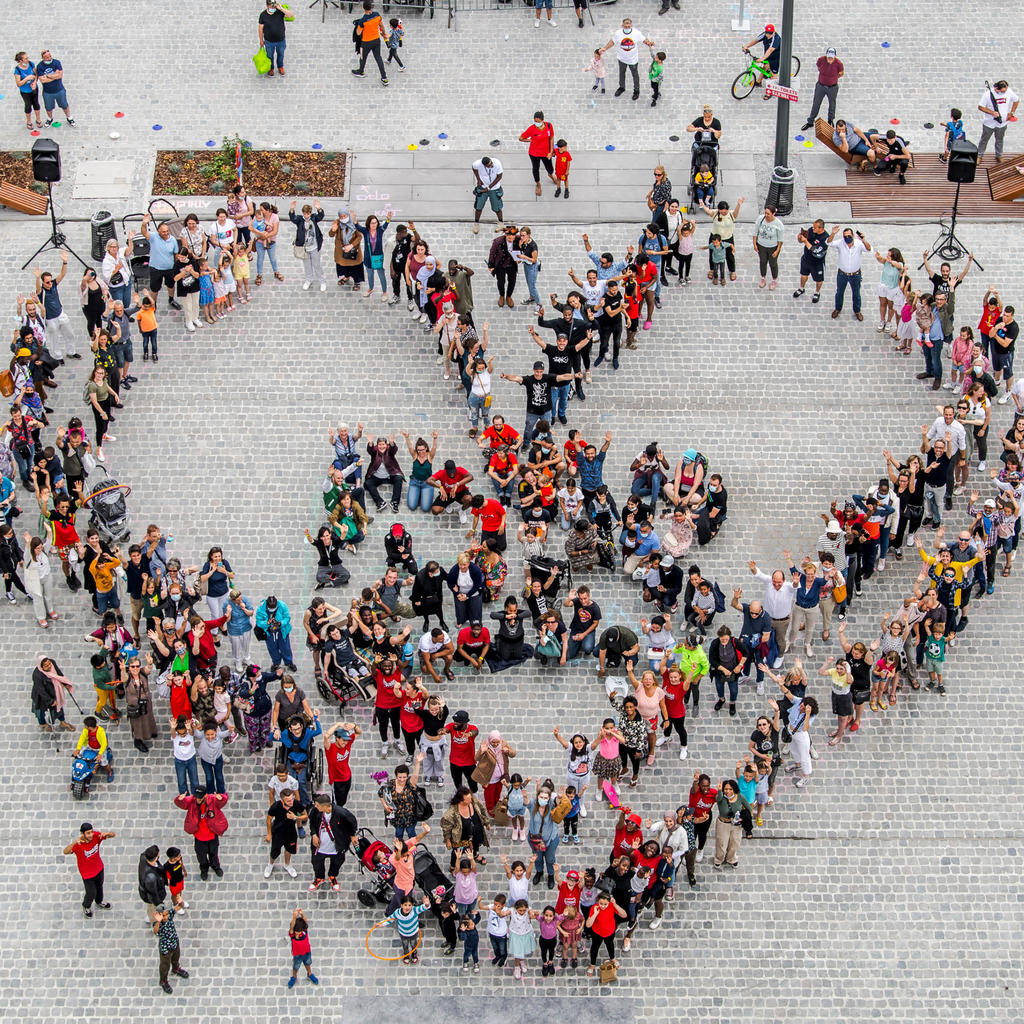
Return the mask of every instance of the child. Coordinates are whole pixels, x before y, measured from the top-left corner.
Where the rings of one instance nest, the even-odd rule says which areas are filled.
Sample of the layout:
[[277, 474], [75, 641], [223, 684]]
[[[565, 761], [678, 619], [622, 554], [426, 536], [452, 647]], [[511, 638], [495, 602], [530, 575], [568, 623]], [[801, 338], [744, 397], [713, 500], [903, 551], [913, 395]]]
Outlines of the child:
[[511, 841], [521, 840], [526, 841], [524, 793], [523, 789], [526, 784], [519, 773], [514, 773], [509, 780], [509, 788], [507, 794], [507, 812], [511, 826]]
[[554, 194], [556, 198], [560, 196], [564, 187], [565, 198], [569, 198], [569, 189], [568, 185], [569, 167], [573, 159], [567, 148], [567, 142], [563, 138], [556, 141], [555, 166], [556, 190]]
[[479, 932], [476, 927], [480, 919], [480, 914], [476, 912], [463, 914], [461, 921], [460, 931], [464, 947], [463, 962], [463, 971], [468, 970], [471, 957], [473, 962], [472, 973], [480, 974], [478, 950], [479, 946]]
[[226, 743], [231, 744], [238, 738], [231, 716], [231, 697], [228, 691], [227, 682], [219, 675], [214, 682], [214, 720], [222, 734], [225, 729], [227, 733]]
[[193, 792], [198, 785], [198, 774], [195, 741], [191, 725], [191, 720], [182, 715], [171, 721], [172, 735], [172, 742], [178, 794], [183, 795]]
[[649, 886], [653, 882], [652, 869], [649, 864], [641, 864], [636, 868], [633, 876], [630, 881], [630, 897], [627, 907], [628, 930], [623, 942], [623, 947], [627, 952], [630, 948], [632, 934], [636, 927], [638, 910], [646, 892]]
[[533, 868], [537, 854], [533, 854], [527, 866], [520, 860], [514, 861], [510, 867], [506, 856], [502, 855], [501, 862], [508, 880], [509, 901], [515, 903], [521, 900], [529, 905], [529, 888], [530, 880], [529, 875]]
[[187, 979], [189, 975], [187, 971], [180, 967], [180, 944], [173, 920], [175, 913], [173, 909], [158, 911], [153, 919], [152, 928], [158, 939], [160, 974], [160, 987], [168, 994], [172, 994], [172, 990], [167, 976], [171, 971], [177, 976]]
[[929, 337], [930, 332], [935, 319], [934, 304], [934, 297], [931, 293], [923, 295], [919, 292], [915, 292], [913, 301], [914, 309], [913, 313], [916, 326], [916, 338], [920, 347], [933, 347]]
[[574, 844], [579, 846], [580, 842], [578, 834], [578, 822], [580, 814], [580, 801], [577, 795], [575, 786], [570, 785], [565, 787], [564, 794], [570, 801], [570, 809], [563, 818], [563, 832], [565, 841], [568, 842], [571, 836]]
[[693, 238], [696, 228], [695, 222], [685, 218], [679, 227], [679, 242], [678, 246], [679, 260], [679, 285], [686, 285], [690, 284], [690, 267], [694, 250], [694, 242]]
[[227, 287], [222, 265], [219, 265], [212, 270], [211, 276], [213, 284], [214, 298], [214, 315], [216, 319], [222, 319], [226, 317], [225, 309], [227, 302]]
[[591, 780], [591, 751], [588, 739], [581, 733], [575, 733], [567, 743], [556, 726], [553, 733], [557, 741], [568, 753], [566, 772], [566, 794], [569, 795], [569, 788], [573, 786], [579, 805], [579, 816], [586, 818], [587, 812], [584, 803], [584, 797]]
[[615, 726], [614, 719], [607, 718], [603, 721], [601, 732], [590, 745], [592, 750], [599, 749], [593, 763], [593, 772], [600, 784], [598, 791], [598, 801], [603, 791], [613, 809], [618, 809], [619, 805], [618, 795], [614, 785], [622, 771], [623, 763], [619, 750], [621, 745], [626, 746], [624, 738]]
[[526, 899], [516, 899], [509, 921], [509, 950], [514, 960], [514, 978], [521, 979], [526, 973], [525, 959], [535, 951], [536, 945], [532, 921], [539, 916], [537, 911], [530, 909]]
[[154, 363], [158, 361], [157, 338], [158, 328], [155, 305], [153, 300], [148, 293], [142, 299], [141, 306], [137, 314], [137, 323], [142, 334], [143, 350], [143, 361], [149, 361], [151, 348]]
[[208, 791], [220, 794], [226, 793], [223, 769], [223, 737], [214, 720], [203, 721], [202, 729], [196, 729], [194, 733], [197, 753], [203, 770], [205, 783]]
[[414, 906], [411, 894], [402, 898], [399, 909], [384, 919], [382, 923], [393, 923], [397, 926], [403, 949], [403, 964], [415, 964], [419, 962], [419, 958], [416, 952], [421, 940], [421, 930], [419, 919], [422, 914], [430, 910], [430, 901], [428, 896], [422, 904]]
[[758, 761], [754, 766], [757, 776], [757, 783], [755, 791], [755, 798], [751, 805], [756, 807], [756, 825], [761, 828], [764, 823], [763, 817], [765, 809], [769, 804], [770, 796], [771, 764]]
[[660, 88], [663, 76], [663, 65], [667, 55], [662, 51], [658, 51], [653, 57], [649, 72], [649, 77], [652, 93], [651, 108], [656, 107], [659, 98]]
[[451, 956], [458, 941], [458, 930], [459, 920], [457, 906], [450, 901], [440, 905], [438, 922], [444, 941], [442, 956]]
[[188, 902], [184, 900], [183, 895], [184, 882], [187, 876], [187, 871], [184, 866], [182, 860], [181, 850], [176, 847], [170, 847], [166, 850], [167, 860], [164, 869], [175, 912], [184, 913], [189, 907]]
[[733, 248], [733, 242], [725, 244], [719, 234], [712, 234], [709, 246], [701, 246], [702, 250], [710, 250], [712, 264], [713, 284], [726, 285], [725, 272], [727, 254], [727, 250]]
[[594, 76], [594, 83], [591, 90], [595, 92], [600, 88], [600, 93], [605, 94], [605, 82], [606, 70], [603, 58], [602, 50], [599, 48], [594, 50], [594, 55], [590, 63], [584, 68], [584, 72], [592, 72]]
[[488, 912], [488, 923], [487, 928], [493, 954], [491, 961], [495, 967], [500, 968], [504, 967], [508, 956], [509, 917], [511, 912], [506, 906], [506, 895], [498, 894], [491, 905], [482, 905]]
[[925, 641], [925, 661], [929, 676], [929, 680], [925, 688], [929, 690], [934, 689], [940, 694], [945, 695], [946, 691], [942, 681], [942, 671], [945, 658], [946, 643], [945, 632], [945, 622], [932, 622], [931, 631]]
[[463, 917], [472, 912], [479, 898], [477, 883], [477, 867], [470, 847], [465, 851], [468, 855], [463, 857], [459, 863], [459, 870], [455, 877], [454, 884], [454, 897], [458, 913]]
[[912, 343], [916, 335], [916, 323], [914, 317], [914, 306], [916, 293], [912, 289], [910, 279], [904, 274], [901, 279], [900, 286], [904, 299], [900, 312], [899, 320], [896, 331], [893, 336], [899, 343], [894, 350], [908, 355], [911, 351]]
[[951, 107], [949, 120], [943, 124], [944, 132], [944, 140], [943, 151], [938, 158], [943, 162], [947, 161], [950, 148], [952, 142], [966, 137], [963, 125], [961, 109]]
[[946, 389], [956, 390], [958, 385], [962, 383], [972, 360], [974, 339], [972, 328], [966, 326], [961, 328], [959, 334], [952, 344], [950, 357], [952, 366], [951, 371], [951, 385], [946, 385]]
[[580, 914], [583, 921], [583, 933], [588, 934], [586, 923], [591, 909], [596, 905], [599, 893], [597, 886], [596, 869], [592, 867], [584, 870], [582, 884], [579, 897]]
[[276, 768], [268, 783], [268, 808], [280, 799], [281, 792], [285, 790], [298, 791], [298, 782], [296, 778], [290, 775], [286, 764], [282, 764]]
[[575, 969], [578, 965], [578, 956], [582, 930], [583, 920], [581, 913], [575, 906], [570, 905], [565, 908], [565, 911], [558, 924], [558, 934], [561, 940], [561, 965], [563, 969], [568, 965]]
[[[740, 793], [747, 801], [750, 806], [754, 807], [757, 784], [757, 774], [751, 759], [751, 754], [747, 754], [742, 762], [737, 760], [735, 774]], [[752, 827], [753, 823], [748, 813], [747, 817], [741, 818], [744, 829], [744, 838], [753, 838]]]
[[300, 964], [305, 966], [308, 980], [315, 985], [319, 983], [311, 968], [311, 948], [308, 933], [308, 925], [301, 908], [296, 908], [293, 912], [289, 928], [289, 937], [291, 941], [292, 959], [292, 972], [287, 984], [288, 989], [295, 987], [297, 977], [297, 971]]
[[400, 71], [404, 72], [405, 66], [398, 54], [398, 49], [403, 46], [404, 32], [404, 28], [399, 18], [395, 17], [390, 19], [389, 24], [390, 30], [387, 37], [388, 58], [387, 63], [397, 62]]
[[249, 300], [249, 290], [250, 270], [249, 265], [252, 243], [246, 244], [237, 241], [233, 246], [234, 257], [232, 265], [232, 272], [236, 285], [239, 302], [246, 304]]
[[[94, 713], [99, 719], [117, 722], [120, 716], [116, 708], [116, 685], [113, 680], [113, 675], [104, 652], [99, 652], [91, 656], [90, 661], [92, 668], [93, 683], [97, 696], [97, 700]], [[108, 704], [111, 709], [108, 713], [107, 709]]]
[[543, 909], [539, 919], [540, 941], [540, 947], [542, 959], [542, 976], [555, 975], [554, 958], [558, 940], [558, 928], [562, 918], [556, 914], [555, 908], [549, 905]]
[[213, 276], [207, 260], [203, 259], [199, 265], [199, 280], [200, 288], [199, 297], [200, 309], [207, 324], [215, 324], [214, 310], [216, 299], [213, 284]]
[[715, 193], [715, 178], [709, 164], [705, 162], [700, 165], [694, 180], [696, 194], [699, 202], [709, 204], [713, 201]]

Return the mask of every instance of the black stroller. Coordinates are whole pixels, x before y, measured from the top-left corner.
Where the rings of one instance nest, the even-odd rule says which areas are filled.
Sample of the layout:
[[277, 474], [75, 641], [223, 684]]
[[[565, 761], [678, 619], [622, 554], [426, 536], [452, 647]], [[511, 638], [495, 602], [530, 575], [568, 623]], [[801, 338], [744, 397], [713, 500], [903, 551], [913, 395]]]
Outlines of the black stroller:
[[[694, 147], [692, 151], [688, 190], [689, 198], [689, 210], [694, 211], [700, 208], [701, 196], [706, 205], [713, 206], [719, 183], [719, 149], [717, 145], [712, 145], [705, 142]], [[705, 163], [713, 176], [713, 182], [709, 185], [699, 186], [695, 179], [701, 168]]]
[[92, 487], [90, 492], [82, 501], [82, 507], [90, 510], [90, 527], [96, 529], [102, 541], [113, 544], [128, 540], [130, 536], [130, 513], [127, 506], [126, 499], [131, 492], [130, 485], [121, 484], [104, 470], [105, 478]]
[[[393, 880], [394, 870], [388, 860], [392, 848], [374, 836], [371, 830], [359, 827], [355, 843], [359, 872], [370, 879], [369, 884], [357, 892], [357, 898], [361, 905], [371, 908], [377, 903], [388, 905], [394, 892]], [[433, 855], [425, 845], [417, 844], [414, 853], [414, 868], [416, 883], [430, 899], [432, 912], [439, 918], [441, 907], [451, 903], [454, 892], [454, 882], [443, 871]]]

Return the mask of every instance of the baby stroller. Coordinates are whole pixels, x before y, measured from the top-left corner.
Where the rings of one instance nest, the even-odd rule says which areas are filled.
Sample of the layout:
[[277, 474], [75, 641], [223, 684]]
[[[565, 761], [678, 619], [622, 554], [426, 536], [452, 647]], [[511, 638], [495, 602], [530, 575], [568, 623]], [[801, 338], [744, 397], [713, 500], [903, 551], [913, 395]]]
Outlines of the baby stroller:
[[[705, 204], [712, 206], [719, 182], [718, 161], [719, 152], [718, 147], [703, 142], [692, 150], [689, 180], [689, 210], [697, 210], [700, 205], [699, 194], [703, 194]], [[702, 186], [697, 183], [697, 174], [705, 163], [714, 178], [711, 184]]]
[[432, 912], [439, 920], [441, 908], [452, 902], [454, 895], [454, 882], [445, 873], [427, 847], [417, 843], [414, 854], [414, 868], [416, 881], [421, 890], [430, 898]]
[[104, 470], [105, 478], [94, 486], [91, 491], [82, 501], [82, 508], [88, 508], [91, 513], [89, 523], [90, 527], [96, 529], [102, 542], [117, 543], [130, 539], [130, 513], [127, 506], [126, 499], [131, 492], [130, 485], [121, 484]]
[[361, 827], [357, 831], [355, 846], [360, 874], [368, 877], [368, 886], [357, 891], [357, 898], [361, 905], [371, 908], [377, 903], [386, 905], [390, 900], [393, 889], [394, 867], [387, 861], [392, 849], [389, 845], [377, 839], [369, 829]]

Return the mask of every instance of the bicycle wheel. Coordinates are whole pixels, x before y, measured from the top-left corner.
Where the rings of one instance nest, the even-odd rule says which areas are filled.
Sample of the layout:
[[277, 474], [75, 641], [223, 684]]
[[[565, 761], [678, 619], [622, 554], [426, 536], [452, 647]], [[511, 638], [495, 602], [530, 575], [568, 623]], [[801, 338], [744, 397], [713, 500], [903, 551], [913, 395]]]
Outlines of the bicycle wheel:
[[741, 100], [750, 95], [754, 88], [755, 78], [753, 72], [748, 69], [736, 77], [732, 85], [732, 94], [737, 100]]
[[791, 77], [795, 78], [799, 75], [801, 64], [800, 60], [797, 56], [793, 55], [792, 58], [792, 66]]

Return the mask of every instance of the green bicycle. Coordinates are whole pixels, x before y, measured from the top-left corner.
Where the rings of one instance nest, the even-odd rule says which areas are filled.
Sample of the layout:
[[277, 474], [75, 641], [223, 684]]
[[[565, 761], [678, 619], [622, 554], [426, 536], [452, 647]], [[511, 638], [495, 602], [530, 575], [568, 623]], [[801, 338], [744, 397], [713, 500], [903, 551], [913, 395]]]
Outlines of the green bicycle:
[[[747, 69], [737, 76], [732, 85], [732, 95], [738, 100], [744, 99], [763, 81], [774, 77], [767, 61], [750, 56], [750, 65]], [[796, 78], [799, 73], [801, 65], [799, 58], [793, 55], [791, 77]]]

